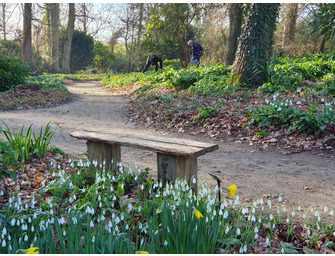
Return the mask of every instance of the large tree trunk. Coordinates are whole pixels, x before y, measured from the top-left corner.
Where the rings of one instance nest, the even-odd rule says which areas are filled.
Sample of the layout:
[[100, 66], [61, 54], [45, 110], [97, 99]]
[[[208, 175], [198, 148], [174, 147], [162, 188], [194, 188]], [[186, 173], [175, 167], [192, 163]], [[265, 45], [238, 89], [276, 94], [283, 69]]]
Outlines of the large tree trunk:
[[65, 73], [70, 73], [70, 64], [71, 48], [73, 35], [74, 31], [75, 15], [75, 4], [73, 3], [69, 3], [69, 13], [68, 22], [65, 40], [64, 45], [63, 53], [62, 66], [62, 72]]
[[287, 9], [286, 12], [285, 22], [284, 31], [283, 46], [287, 46], [293, 43], [294, 43], [295, 39], [296, 24], [298, 13], [298, 3], [287, 3], [286, 6]]
[[54, 3], [50, 4], [51, 25], [52, 35], [52, 45], [51, 64], [51, 72], [54, 73], [58, 73], [60, 72], [59, 63], [59, 17], [59, 4], [57, 3]]
[[24, 15], [23, 22], [23, 58], [25, 62], [30, 68], [31, 69], [33, 69], [32, 50], [32, 32], [31, 28], [32, 16], [32, 3], [24, 3], [24, 10], [23, 17]]
[[236, 52], [238, 44], [238, 39], [240, 35], [241, 31], [242, 17], [244, 16], [242, 15], [243, 9], [243, 4], [235, 3], [230, 3], [228, 9], [229, 7], [229, 30], [228, 47], [227, 58], [226, 56], [225, 65], [227, 66], [232, 65], [235, 59]]
[[230, 83], [234, 84], [237, 83], [246, 83], [248, 87], [253, 87], [262, 85], [266, 79], [265, 74], [256, 71], [265, 67], [272, 54], [272, 48], [274, 31], [276, 26], [276, 19], [278, 14], [279, 4], [274, 4], [252, 3], [249, 7], [247, 18], [243, 26], [242, 33], [240, 39], [238, 51], [233, 67], [230, 78]]

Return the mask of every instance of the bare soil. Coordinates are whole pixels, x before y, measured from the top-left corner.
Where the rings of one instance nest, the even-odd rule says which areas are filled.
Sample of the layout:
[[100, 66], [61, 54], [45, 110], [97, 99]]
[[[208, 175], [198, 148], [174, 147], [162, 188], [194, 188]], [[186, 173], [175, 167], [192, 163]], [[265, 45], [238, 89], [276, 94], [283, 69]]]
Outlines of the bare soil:
[[[288, 208], [296, 208], [300, 203], [302, 207], [318, 206], [322, 207], [328, 204], [329, 208], [335, 207], [335, 154], [320, 154], [316, 152], [305, 152], [285, 155], [279, 152], [262, 151], [239, 141], [233, 142], [220, 142], [201, 135], [192, 135], [188, 133], [179, 133], [165, 130], [149, 129], [137, 124], [129, 122], [130, 118], [127, 107], [129, 102], [128, 97], [121, 95], [112, 95], [109, 90], [100, 86], [100, 82], [86, 82], [68, 85], [69, 91], [75, 95], [75, 99], [69, 103], [52, 108], [21, 110], [0, 112], [0, 119], [4, 120], [8, 126], [14, 129], [19, 129], [23, 125], [27, 128], [33, 122], [35, 130], [46, 125], [50, 120], [53, 128], [60, 124], [58, 131], [62, 134], [55, 134], [52, 143], [69, 154], [75, 155], [86, 152], [86, 145], [85, 141], [75, 139], [69, 136], [70, 132], [86, 129], [112, 130], [129, 133], [130, 132], [161, 135], [172, 137], [182, 138], [218, 144], [219, 150], [205, 155], [198, 158], [198, 179], [205, 181], [209, 184], [215, 186], [216, 182], [208, 173], [218, 176], [223, 181], [225, 186], [236, 184], [239, 192], [241, 201], [248, 204], [258, 197], [269, 197], [276, 198], [281, 194]], [[141, 169], [150, 168], [149, 174], [156, 180], [157, 176], [156, 155], [152, 152], [129, 148], [122, 148], [122, 161], [134, 165], [136, 160]]]

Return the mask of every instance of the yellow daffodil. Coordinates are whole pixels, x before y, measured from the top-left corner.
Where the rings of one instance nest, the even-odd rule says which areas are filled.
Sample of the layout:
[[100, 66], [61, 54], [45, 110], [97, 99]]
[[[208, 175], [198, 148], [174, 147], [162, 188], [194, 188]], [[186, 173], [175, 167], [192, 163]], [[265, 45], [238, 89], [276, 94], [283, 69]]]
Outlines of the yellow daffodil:
[[30, 247], [32, 248], [24, 249], [19, 249], [15, 252], [17, 253], [32, 254], [39, 254], [39, 248], [37, 247]]
[[145, 251], [137, 251], [136, 254], [149, 254], [149, 252]]
[[202, 217], [204, 216], [199, 212], [201, 211], [195, 210], [194, 213], [197, 219], [200, 219]]
[[227, 189], [228, 192], [231, 197], [235, 195], [237, 191], [237, 187], [234, 183], [233, 185], [229, 186]]

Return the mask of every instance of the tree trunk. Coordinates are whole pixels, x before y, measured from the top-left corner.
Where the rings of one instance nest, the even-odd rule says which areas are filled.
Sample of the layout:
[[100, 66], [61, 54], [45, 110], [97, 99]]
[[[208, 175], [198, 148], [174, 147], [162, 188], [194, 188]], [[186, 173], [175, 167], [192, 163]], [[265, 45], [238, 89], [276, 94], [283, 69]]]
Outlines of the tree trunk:
[[140, 3], [139, 15], [138, 30], [137, 36], [136, 49], [136, 58], [135, 63], [138, 67], [140, 56], [141, 49], [141, 45], [142, 27], [143, 16], [144, 8], [144, 4], [142, 3]]
[[284, 29], [284, 33], [283, 46], [287, 46], [293, 43], [294, 43], [295, 39], [296, 21], [297, 21], [298, 11], [298, 3], [287, 3], [286, 6], [287, 10], [286, 11], [285, 24]]
[[32, 16], [32, 3], [24, 3], [24, 7], [23, 16], [24, 16], [23, 21], [23, 58], [25, 62], [30, 68], [31, 69], [33, 69], [32, 50], [32, 32], [31, 28]]
[[43, 22], [45, 23], [46, 35], [46, 52], [49, 59], [50, 61], [51, 59], [52, 39], [51, 24], [51, 20], [50, 18], [51, 14], [50, 8], [51, 10], [51, 5], [52, 4], [49, 3], [45, 4], [45, 14], [43, 18]]
[[230, 3], [228, 9], [229, 7], [229, 30], [228, 47], [228, 51], [225, 63], [226, 66], [232, 65], [235, 59], [236, 52], [238, 44], [238, 39], [240, 35], [241, 31], [241, 27], [243, 14], [243, 4], [235, 3]]
[[188, 54], [185, 54], [184, 48], [183, 45], [183, 41], [179, 39], [178, 42], [179, 40], [179, 57], [182, 68], [187, 68], [187, 59], [184, 57]]
[[73, 3], [69, 3], [69, 13], [68, 22], [65, 40], [63, 52], [62, 67], [62, 72], [65, 73], [70, 73], [70, 64], [71, 48], [73, 35], [74, 31], [75, 15], [75, 4]]
[[51, 18], [52, 41], [52, 46], [51, 65], [51, 73], [58, 73], [60, 72], [59, 63], [59, 17], [59, 4], [57, 3], [52, 3], [54, 4], [50, 4]]
[[324, 35], [322, 38], [322, 40], [319, 47], [319, 53], [324, 53], [325, 50], [326, 38]]
[[261, 72], [254, 73], [265, 67], [272, 54], [272, 48], [274, 31], [276, 26], [276, 20], [279, 8], [279, 4], [274, 4], [252, 3], [249, 7], [247, 18], [243, 26], [239, 44], [237, 56], [233, 65], [233, 69], [231, 73], [230, 80], [231, 84], [239, 83], [241, 84], [246, 83], [248, 87], [253, 87], [262, 85], [266, 79], [265, 75]]
[[1, 21], [2, 25], [1, 23], [3, 34], [3, 40], [5, 41], [7, 40], [6, 35], [7, 37], [6, 32], [7, 34], [6, 29], [6, 3], [1, 3], [2, 11], [2, 23]]

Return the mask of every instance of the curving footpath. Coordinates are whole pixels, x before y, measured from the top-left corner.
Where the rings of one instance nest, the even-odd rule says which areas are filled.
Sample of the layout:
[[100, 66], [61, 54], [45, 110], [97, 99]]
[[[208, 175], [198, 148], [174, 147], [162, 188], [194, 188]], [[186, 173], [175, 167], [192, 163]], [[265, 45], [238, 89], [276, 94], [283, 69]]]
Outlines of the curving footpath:
[[[206, 181], [215, 187], [216, 182], [208, 173], [216, 175], [223, 181], [225, 186], [236, 184], [240, 195], [240, 202], [249, 204], [258, 196], [277, 198], [280, 193], [287, 207], [294, 206], [295, 210], [299, 203], [303, 206], [308, 207], [312, 205], [324, 207], [327, 202], [330, 208], [335, 207], [335, 155], [320, 156], [316, 153], [308, 152], [288, 155], [284, 155], [279, 152], [267, 152], [252, 148], [246, 145], [229, 142], [214, 142], [219, 144], [219, 150], [198, 158], [198, 179]], [[213, 143], [211, 139], [198, 135], [194, 136], [186, 133], [177, 133], [164, 130], [156, 131], [152, 129], [148, 129], [130, 122], [127, 110], [128, 101], [124, 96], [113, 95], [105, 88], [99, 86], [99, 82], [78, 83], [68, 86], [69, 91], [76, 95], [76, 99], [70, 103], [47, 109], [36, 109], [0, 112], [0, 119], [4, 120], [11, 129], [18, 129], [25, 125], [26, 129], [32, 123], [37, 131], [41, 126], [45, 126], [50, 120], [53, 128], [60, 124], [59, 132], [66, 138], [56, 133], [53, 139], [52, 143], [68, 153], [75, 155], [86, 151], [86, 142], [69, 137], [69, 133], [75, 131], [84, 129], [115, 130], [123, 131], [127, 133], [134, 133], [138, 131], [142, 133], [153, 134], [184, 138]], [[151, 175], [156, 179], [156, 157], [152, 152], [129, 148], [125, 148], [122, 153], [123, 161], [133, 166], [137, 160], [141, 170], [149, 166]]]

